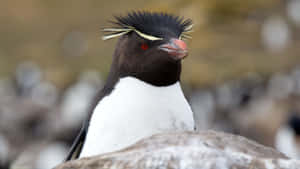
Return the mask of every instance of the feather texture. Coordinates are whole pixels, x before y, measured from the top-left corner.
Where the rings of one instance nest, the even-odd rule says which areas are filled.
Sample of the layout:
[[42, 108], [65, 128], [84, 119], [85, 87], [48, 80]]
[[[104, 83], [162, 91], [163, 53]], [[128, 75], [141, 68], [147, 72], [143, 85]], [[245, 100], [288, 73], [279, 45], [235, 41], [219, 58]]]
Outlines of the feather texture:
[[193, 25], [191, 20], [165, 13], [155, 13], [149, 12], [140, 11], [136, 12], [132, 12], [125, 16], [116, 16], [114, 21], [112, 21], [114, 28], [106, 28], [102, 30], [107, 33], [102, 39], [105, 40], [121, 36], [130, 32], [136, 32], [140, 36], [148, 40], [154, 41], [155, 40], [161, 40], [171, 35], [171, 36], [179, 38], [179, 37], [186, 38], [191, 38], [188, 34], [192, 29]]

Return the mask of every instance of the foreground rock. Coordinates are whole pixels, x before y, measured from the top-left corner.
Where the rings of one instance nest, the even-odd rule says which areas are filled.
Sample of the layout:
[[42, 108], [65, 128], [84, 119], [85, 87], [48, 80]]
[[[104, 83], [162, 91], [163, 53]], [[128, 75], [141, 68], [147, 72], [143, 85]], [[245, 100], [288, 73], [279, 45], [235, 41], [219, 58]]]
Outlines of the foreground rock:
[[194, 133], [190, 132], [180, 133], [170, 133], [152, 136], [152, 137], [143, 140], [130, 147], [120, 151], [98, 156], [76, 160], [62, 164], [54, 169], [138, 169], [151, 169], [155, 168], [164, 169], [239, 169], [278, 169], [300, 169], [300, 161], [287, 158], [285, 155], [271, 148], [266, 147], [242, 137], [213, 131], [204, 131], [202, 132]]

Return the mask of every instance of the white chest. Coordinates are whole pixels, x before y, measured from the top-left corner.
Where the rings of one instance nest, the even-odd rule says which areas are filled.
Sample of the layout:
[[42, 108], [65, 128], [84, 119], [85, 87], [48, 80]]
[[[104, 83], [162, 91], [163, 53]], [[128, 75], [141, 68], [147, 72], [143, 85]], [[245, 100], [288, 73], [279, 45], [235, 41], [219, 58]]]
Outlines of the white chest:
[[193, 130], [194, 126], [193, 113], [182, 92], [179, 82], [166, 87], [156, 87], [145, 83], [137, 79], [131, 77], [121, 78], [120, 80], [110, 95], [103, 98], [97, 105], [91, 118], [90, 124], [84, 146], [80, 155], [80, 157], [90, 156], [118, 150], [126, 147], [145, 137], [162, 132], [167, 131]]

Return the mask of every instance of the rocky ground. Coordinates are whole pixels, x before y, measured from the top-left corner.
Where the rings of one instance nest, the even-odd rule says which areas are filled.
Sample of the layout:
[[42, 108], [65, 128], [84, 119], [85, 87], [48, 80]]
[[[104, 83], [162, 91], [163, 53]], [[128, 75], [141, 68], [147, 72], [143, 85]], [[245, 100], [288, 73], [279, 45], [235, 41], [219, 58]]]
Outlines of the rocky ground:
[[149, 169], [153, 168], [168, 169], [279, 169], [298, 169], [300, 166], [300, 160], [289, 159], [284, 155], [270, 148], [265, 147], [242, 137], [223, 133], [221, 132], [205, 131], [204, 132], [166, 133], [160, 135], [156, 135], [138, 142], [138, 143], [123, 150], [94, 157], [80, 159], [68, 162], [59, 166], [54, 169], [93, 169], [102, 168], [111, 169], [115, 168], [122, 169]]

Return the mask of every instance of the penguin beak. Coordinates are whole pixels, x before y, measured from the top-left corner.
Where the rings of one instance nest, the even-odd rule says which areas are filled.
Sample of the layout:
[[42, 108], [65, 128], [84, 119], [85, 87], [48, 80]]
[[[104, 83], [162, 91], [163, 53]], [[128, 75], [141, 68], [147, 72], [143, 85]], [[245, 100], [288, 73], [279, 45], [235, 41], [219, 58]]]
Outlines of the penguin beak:
[[170, 39], [168, 43], [165, 43], [159, 46], [159, 49], [166, 52], [176, 60], [181, 60], [185, 58], [188, 54], [187, 47], [186, 43], [184, 41], [177, 39], [173, 38], [171, 39]]

